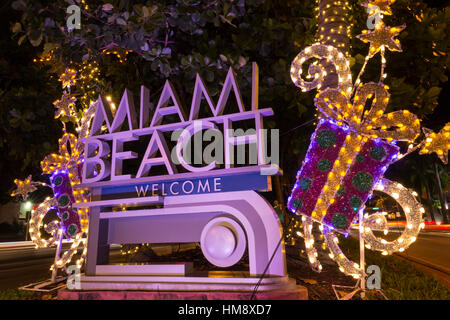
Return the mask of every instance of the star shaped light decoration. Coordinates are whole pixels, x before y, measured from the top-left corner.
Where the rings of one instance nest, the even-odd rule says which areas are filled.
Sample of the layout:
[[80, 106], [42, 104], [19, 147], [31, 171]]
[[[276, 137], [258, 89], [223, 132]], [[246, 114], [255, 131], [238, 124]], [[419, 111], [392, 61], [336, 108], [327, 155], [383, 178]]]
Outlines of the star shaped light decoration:
[[28, 198], [28, 194], [33, 192], [38, 189], [35, 187], [35, 183], [32, 181], [32, 177], [30, 174], [24, 181], [17, 179], [13, 180], [17, 187], [11, 194], [12, 197], [19, 195], [25, 200]]
[[64, 92], [62, 98], [53, 102], [53, 103], [55, 107], [57, 110], [55, 113], [55, 119], [61, 116], [66, 116], [64, 115], [71, 116], [74, 112], [73, 107], [77, 99], [73, 97], [71, 97], [69, 93], [65, 92]]
[[385, 50], [385, 47], [391, 51], [395, 51], [402, 52], [402, 51], [399, 39], [394, 39], [401, 31], [405, 29], [406, 25], [403, 25], [395, 27], [387, 27], [380, 23], [373, 31], [363, 30], [362, 34], [355, 36], [365, 43], [370, 42], [369, 57], [373, 57], [377, 52]]
[[448, 151], [450, 148], [450, 123], [447, 123], [441, 131], [437, 133], [433, 132], [428, 129], [424, 130], [426, 137], [425, 143], [421, 150], [420, 150], [419, 154], [427, 154], [435, 152], [444, 164], [448, 164]]
[[[372, 8], [376, 6], [377, 7], [379, 8], [380, 13], [388, 15], [392, 15], [392, 11], [390, 7], [390, 5], [396, 0], [371, 0], [371, 1], [363, 3], [361, 5], [368, 8], [372, 7]], [[372, 15], [373, 13], [369, 14]]]
[[76, 80], [75, 79], [77, 73], [75, 69], [66, 68], [65, 72], [60, 76], [59, 81], [63, 82], [62, 83], [62, 87], [64, 88], [69, 87], [75, 84]]

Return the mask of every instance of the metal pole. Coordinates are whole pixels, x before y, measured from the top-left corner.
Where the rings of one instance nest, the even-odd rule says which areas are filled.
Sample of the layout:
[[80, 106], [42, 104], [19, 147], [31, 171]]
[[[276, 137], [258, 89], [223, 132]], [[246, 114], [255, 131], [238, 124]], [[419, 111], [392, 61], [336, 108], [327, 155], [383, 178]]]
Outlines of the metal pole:
[[444, 224], [450, 223], [449, 222], [449, 220], [447, 206], [447, 202], [444, 196], [443, 192], [439, 173], [437, 163], [433, 162], [435, 177], [437, 185], [439, 198], [440, 199], [441, 207], [441, 211], [443, 219]]
[[25, 237], [25, 241], [28, 241], [29, 233], [30, 212], [27, 211], [26, 214], [26, 226]]
[[62, 246], [63, 234], [61, 229], [58, 229], [58, 244], [56, 250], [54, 262], [53, 266], [51, 282], [54, 283], [56, 282], [57, 273], [58, 269], [57, 266], [57, 262], [60, 256], [61, 248]]
[[362, 271], [363, 276], [362, 274], [360, 281], [361, 291], [361, 297], [365, 299], [365, 278], [364, 274], [365, 270], [365, 249], [363, 235], [363, 226], [364, 214], [362, 208], [359, 212], [359, 232], [360, 252], [360, 268]]

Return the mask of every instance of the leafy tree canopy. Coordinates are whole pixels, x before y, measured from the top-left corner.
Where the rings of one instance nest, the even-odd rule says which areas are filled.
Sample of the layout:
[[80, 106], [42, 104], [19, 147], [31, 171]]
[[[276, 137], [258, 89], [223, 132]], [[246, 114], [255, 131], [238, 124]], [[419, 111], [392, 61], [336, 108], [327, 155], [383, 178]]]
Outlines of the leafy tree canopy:
[[[20, 163], [11, 177], [5, 176], [3, 181], [12, 181], [13, 176], [24, 177], [52, 149], [56, 149], [55, 130], [36, 128], [32, 126], [58, 127], [52, 122], [53, 107], [52, 102], [58, 98], [58, 87], [54, 80], [54, 73], [59, 74], [69, 65], [81, 70], [81, 66], [98, 65], [100, 74], [88, 85], [77, 88], [78, 97], [88, 95], [86, 101], [94, 99], [98, 93], [111, 94], [117, 102], [125, 87], [137, 94], [141, 83], [150, 88], [152, 103], [158, 97], [166, 78], [173, 82], [183, 101], [187, 106], [192, 92], [196, 73], [200, 73], [216, 102], [228, 67], [232, 66], [237, 73], [244, 100], [248, 105], [250, 97], [251, 62], [256, 61], [260, 67], [260, 106], [274, 108], [275, 116], [266, 124], [280, 129], [281, 166], [285, 171], [284, 184], [289, 191], [296, 171], [309, 143], [309, 135], [315, 127], [311, 124], [296, 130], [292, 129], [313, 118], [315, 112], [312, 101], [313, 93], [303, 93], [292, 84], [289, 74], [290, 63], [300, 50], [314, 42], [317, 28], [315, 0], [288, 0], [274, 1], [252, 0], [216, 1], [191, 0], [151, 1], [111, 0], [99, 1], [75, 0], [15, 0], [10, 3], [16, 15], [9, 16], [2, 12], [9, 22], [13, 38], [19, 46], [8, 44], [19, 52], [35, 47], [38, 61], [32, 68], [40, 68], [39, 79], [32, 81], [43, 85], [18, 92], [17, 85], [2, 83], [0, 87], [0, 110], [3, 130], [19, 136], [18, 122], [31, 127], [31, 136], [40, 132], [51, 145], [47, 148], [42, 140], [19, 138], [15, 140], [2, 134], [1, 151], [8, 160]], [[435, 110], [443, 84], [447, 81], [449, 58], [448, 22], [450, 18], [449, 8], [431, 8], [420, 0], [397, 0], [392, 7], [394, 15], [385, 17], [385, 23], [392, 26], [406, 23], [407, 27], [399, 36], [403, 49], [402, 53], [387, 53], [387, 83], [391, 89], [390, 109], [408, 109], [425, 119]], [[349, 0], [352, 10], [350, 19], [353, 24], [351, 46], [351, 65], [354, 76], [359, 72], [369, 47], [354, 37], [366, 28], [366, 13], [361, 0]], [[68, 30], [66, 26], [67, 6], [75, 4], [81, 8], [81, 29]], [[379, 75], [379, 58], [375, 57], [368, 67], [363, 81], [377, 80]], [[3, 51], [1, 64], [14, 65], [14, 58]], [[5, 71], [2, 77], [8, 77], [14, 70]], [[31, 67], [27, 61], [24, 66]]]

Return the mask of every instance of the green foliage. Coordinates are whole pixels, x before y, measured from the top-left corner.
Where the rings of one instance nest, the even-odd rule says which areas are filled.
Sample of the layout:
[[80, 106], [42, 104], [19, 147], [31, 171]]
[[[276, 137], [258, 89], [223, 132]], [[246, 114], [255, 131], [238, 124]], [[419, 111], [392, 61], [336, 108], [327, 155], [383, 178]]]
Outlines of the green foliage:
[[[260, 69], [260, 107], [274, 107], [277, 115], [267, 123], [273, 127], [283, 123], [282, 130], [291, 128], [313, 116], [312, 93], [303, 94], [292, 84], [289, 74], [290, 62], [300, 50], [313, 42], [316, 26], [314, 15], [314, 1], [181, 1], [155, 2], [145, 1], [111, 1], [108, 10], [103, 10], [104, 3], [90, 4], [88, 10], [82, 9], [81, 29], [69, 31], [61, 29], [65, 24], [65, 1], [54, 1], [45, 7], [41, 1], [21, 1], [12, 3], [22, 14], [19, 27], [13, 28], [16, 32], [13, 37], [24, 44], [24, 39], [39, 39], [40, 35], [31, 33], [41, 32], [43, 39], [38, 48], [46, 55], [52, 49], [52, 71], [63, 70], [62, 66], [83, 62], [83, 58], [100, 62], [102, 94], [111, 94], [114, 101], [118, 101], [125, 86], [137, 94], [142, 83], [151, 89], [151, 102], [154, 104], [167, 77], [173, 82], [185, 107], [189, 106], [196, 73], [200, 74], [205, 81], [211, 96], [217, 101], [226, 72], [231, 65], [238, 74], [238, 80], [246, 106], [250, 104], [252, 61], [258, 62]], [[126, 63], [122, 63], [113, 55], [104, 54], [118, 49], [134, 51], [128, 55]], [[152, 17], [145, 17], [145, 8], [151, 8]], [[124, 19], [125, 25], [109, 18], [114, 17]], [[294, 151], [299, 152], [297, 143]], [[288, 138], [287, 145], [292, 144]], [[25, 4], [19, 7], [18, 2]]]
[[[312, 98], [315, 92], [303, 93], [292, 84], [289, 74], [290, 63], [300, 50], [314, 42], [317, 25], [315, 15], [316, 1], [291, 0], [287, 1], [240, 0], [230, 1], [205, 0], [137, 1], [123, 0], [89, 1], [88, 8], [79, 1], [14, 0], [12, 6], [21, 17], [9, 20], [14, 40], [23, 45], [34, 45], [42, 55], [51, 54], [51, 72], [60, 72], [64, 67], [92, 61], [98, 62], [101, 73], [97, 87], [101, 94], [111, 94], [114, 101], [118, 101], [125, 87], [137, 94], [142, 83], [151, 89], [151, 103], [157, 99], [166, 78], [172, 81], [185, 107], [189, 107], [196, 72], [203, 77], [210, 93], [216, 101], [229, 65], [237, 72], [240, 87], [246, 106], [250, 101], [251, 62], [256, 61], [260, 67], [260, 107], [273, 107], [275, 115], [266, 125], [280, 129], [280, 146], [281, 166], [285, 172], [283, 185], [289, 193], [300, 160], [305, 154], [310, 135], [314, 127], [313, 123], [296, 130], [292, 129], [313, 118], [315, 111]], [[387, 80], [392, 94], [389, 109], [409, 109], [422, 117], [431, 113], [435, 107], [443, 82], [447, 81], [448, 53], [448, 9], [429, 9], [421, 0], [397, 0], [393, 6], [393, 15], [385, 17], [386, 25], [408, 24], [400, 37], [404, 53], [387, 53]], [[351, 0], [353, 29], [353, 35], [359, 34], [366, 26], [366, 14], [360, 0]], [[369, 46], [352, 37], [352, 69], [354, 76], [358, 73]], [[81, 6], [81, 29], [68, 31], [66, 25], [68, 2]], [[379, 76], [379, 55], [368, 66], [364, 81], [377, 81]], [[105, 52], [132, 50], [123, 64], [114, 56]], [[46, 100], [41, 106], [51, 114], [54, 98]]]
[[[60, 134], [60, 126], [53, 120], [54, 110], [52, 103], [60, 93], [56, 80], [47, 74], [48, 67], [43, 68], [32, 62], [38, 51], [30, 45], [25, 43], [20, 47], [7, 36], [0, 39], [0, 154], [2, 159], [0, 163], [0, 202], [11, 201], [10, 192], [14, 185], [13, 181], [16, 177], [22, 179], [31, 173], [35, 176], [40, 174], [40, 162], [46, 154], [57, 150], [57, 140]], [[7, 28], [8, 20], [2, 20], [1, 25]]]
[[[406, 109], [416, 114], [422, 119], [433, 112], [438, 103], [438, 98], [444, 84], [448, 79], [448, 69], [450, 61], [449, 54], [449, 31], [450, 11], [448, 7], [441, 10], [430, 8], [422, 1], [398, 0], [392, 5], [393, 15], [384, 17], [385, 24], [391, 26], [406, 24], [406, 29], [398, 36], [403, 52], [386, 52], [387, 65], [386, 72], [388, 76], [385, 82], [389, 85], [391, 96], [388, 111]], [[353, 54], [356, 58], [356, 62], [352, 69], [355, 72], [359, 70], [364, 60], [368, 45], [363, 43], [354, 37], [352, 41]], [[380, 57], [376, 56], [368, 65], [368, 74], [363, 77], [363, 81], [378, 80], [379, 74]], [[358, 24], [354, 29], [357, 33], [366, 28], [365, 24]]]

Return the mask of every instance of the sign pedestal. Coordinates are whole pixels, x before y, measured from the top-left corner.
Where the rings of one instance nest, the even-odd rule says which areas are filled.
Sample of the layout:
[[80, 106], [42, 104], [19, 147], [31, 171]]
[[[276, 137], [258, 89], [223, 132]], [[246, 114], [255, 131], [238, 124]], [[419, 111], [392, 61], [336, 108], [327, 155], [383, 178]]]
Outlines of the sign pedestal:
[[[81, 290], [77, 291], [67, 290], [59, 290], [58, 299], [67, 300], [96, 300], [100, 299], [117, 300], [127, 299], [152, 300], [185, 300], [189, 299], [210, 300], [248, 300], [254, 298], [258, 300], [305, 300], [309, 297], [305, 287], [296, 285], [296, 281], [285, 276], [264, 276], [260, 283], [260, 277], [250, 277], [248, 272], [236, 271], [211, 271], [193, 273], [187, 276], [97, 276], [93, 277], [87, 276], [81, 276]], [[257, 292], [253, 294], [255, 286], [258, 286]]]
[[[261, 299], [307, 299], [306, 288], [297, 286], [295, 281], [287, 276], [281, 225], [272, 206], [254, 190], [270, 191], [270, 176], [261, 175], [263, 167], [250, 168], [237, 168], [220, 172], [183, 176], [184, 180], [178, 180], [181, 185], [187, 181], [193, 185], [209, 179], [220, 185], [219, 192], [175, 196], [149, 195], [130, 197], [130, 190], [141, 188], [127, 182], [92, 185], [92, 201], [76, 204], [77, 207], [90, 207], [90, 227], [85, 275], [81, 276], [78, 291], [61, 291], [61, 299], [80, 299], [95, 296], [99, 299], [113, 297], [126, 300], [132, 290], [141, 299], [155, 299], [163, 292], [175, 299], [197, 298], [202, 299], [250, 299], [256, 287], [256, 295]], [[113, 244], [140, 243], [168, 243], [173, 242], [199, 242], [204, 257], [212, 264], [225, 268], [235, 264], [248, 252], [250, 268], [246, 271], [195, 271], [191, 262], [171, 264], [109, 264], [109, 247]], [[119, 202], [123, 205], [149, 205], [154, 207], [145, 207], [122, 211], [112, 211], [108, 208]], [[144, 184], [149, 184], [156, 183], [149, 179]], [[246, 180], [240, 179], [245, 174]], [[160, 185], [166, 182], [156, 182]]]
[[[205, 291], [201, 292], [191, 291], [107, 291], [72, 291], [64, 289], [58, 292], [58, 300], [252, 300], [253, 292], [231, 291]], [[255, 300], [308, 300], [307, 288], [299, 286], [295, 289], [292, 289], [276, 291], [258, 292], [253, 296]]]

